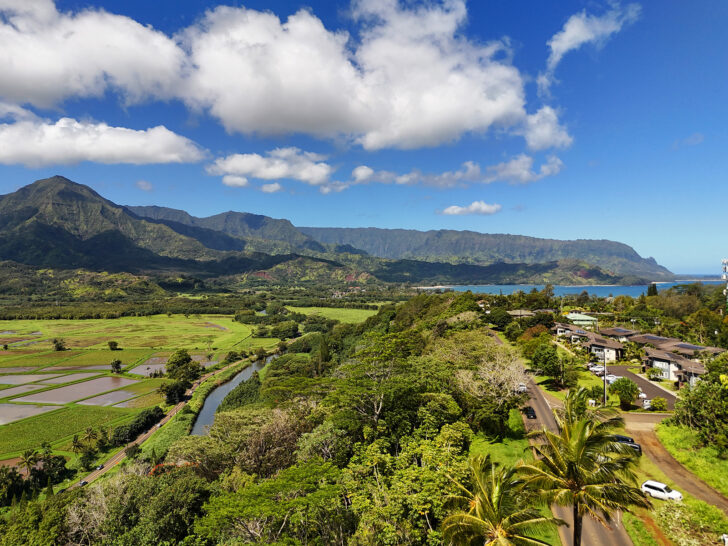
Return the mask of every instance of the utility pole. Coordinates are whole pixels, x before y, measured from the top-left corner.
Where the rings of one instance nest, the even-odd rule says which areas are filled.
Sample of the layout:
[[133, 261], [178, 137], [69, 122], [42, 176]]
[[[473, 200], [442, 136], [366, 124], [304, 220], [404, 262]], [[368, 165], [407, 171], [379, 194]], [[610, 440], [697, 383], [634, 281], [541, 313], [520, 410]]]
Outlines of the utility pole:
[[722, 279], [727, 282], [726, 283], [726, 287], [723, 291], [724, 296], [726, 296], [726, 306], [728, 309], [728, 259], [723, 259], [722, 262]]
[[603, 404], [606, 408], [607, 404], [607, 374], [608, 376], [607, 363], [606, 350], [603, 350], [602, 355], [603, 353], [604, 369], [603, 381], [604, 393], [604, 404]]

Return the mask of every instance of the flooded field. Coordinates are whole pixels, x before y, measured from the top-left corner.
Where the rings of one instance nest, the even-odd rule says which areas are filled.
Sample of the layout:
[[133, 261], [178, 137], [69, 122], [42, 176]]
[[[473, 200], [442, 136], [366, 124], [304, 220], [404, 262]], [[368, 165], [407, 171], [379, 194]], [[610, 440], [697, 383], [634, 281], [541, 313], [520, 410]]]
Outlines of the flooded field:
[[59, 409], [58, 407], [50, 406], [19, 405], [15, 404], [0, 404], [0, 424], [4, 425], [22, 419], [35, 416]]
[[17, 366], [15, 367], [10, 367], [0, 368], [0, 374], [25, 373], [24, 372], [32, 371], [36, 367], [28, 366]]
[[44, 380], [44, 384], [59, 384], [68, 383], [81, 380], [90, 378], [98, 375], [98, 373], [92, 372], [87, 373], [78, 373], [63, 375], [50, 380]]
[[0, 390], [0, 398], [5, 398], [15, 396], [44, 388], [44, 385], [36, 384], [38, 385], [23, 385], [2, 390]]
[[[168, 357], [164, 356], [157, 356], [149, 359], [144, 363], [130, 370], [129, 373], [148, 376], [157, 371], [165, 372]], [[196, 362], [200, 363], [203, 367], [208, 368], [218, 364], [219, 361], [213, 360], [208, 361], [206, 355], [192, 355], [192, 359]]]
[[55, 366], [43, 369], [46, 371], [59, 371], [98, 370], [109, 370], [111, 365], [91, 365], [89, 366]]
[[137, 383], [137, 381], [125, 378], [117, 377], [101, 377], [80, 383], [14, 399], [14, 402], [27, 402], [40, 403], [63, 404], [71, 402], [111, 390], [128, 386]]
[[[114, 405], [129, 399], [130, 398], [137, 396], [137, 393], [127, 390], [117, 390], [87, 399], [78, 403], [84, 405], [107, 406]], [[123, 406], [115, 406], [119, 408]]]
[[56, 374], [26, 374], [24, 375], [6, 375], [0, 376], [0, 384], [15, 385], [21, 385], [33, 382], [51, 379], [59, 376]]
[[145, 376], [149, 376], [153, 373], [157, 371], [165, 371], [166, 364], [162, 363], [152, 364], [145, 363], [134, 368], [128, 371], [128, 373], [136, 374]]

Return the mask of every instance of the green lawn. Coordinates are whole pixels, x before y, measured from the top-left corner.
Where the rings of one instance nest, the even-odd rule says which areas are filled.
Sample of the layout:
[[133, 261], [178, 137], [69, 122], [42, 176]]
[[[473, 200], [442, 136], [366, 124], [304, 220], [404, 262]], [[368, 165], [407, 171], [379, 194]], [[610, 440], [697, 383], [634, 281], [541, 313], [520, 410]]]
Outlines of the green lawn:
[[713, 447], [701, 447], [696, 432], [684, 426], [672, 426], [664, 424], [658, 425], [656, 432], [659, 439], [672, 456], [701, 479], [712, 486], [725, 495], [728, 495], [728, 460], [719, 458], [717, 449]]
[[314, 314], [322, 316], [328, 319], [334, 319], [344, 323], [361, 323], [371, 316], [375, 315], [378, 311], [373, 310], [340, 308], [316, 307], [287, 307], [290, 311], [303, 314], [310, 315]]
[[0, 459], [9, 458], [17, 455], [27, 449], [39, 448], [42, 443], [47, 441], [56, 447], [60, 447], [68, 441], [75, 434], [83, 431], [88, 427], [93, 427], [113, 425], [128, 419], [136, 412], [132, 410], [106, 407], [88, 406], [67, 406], [56, 411], [4, 425], [0, 429]]

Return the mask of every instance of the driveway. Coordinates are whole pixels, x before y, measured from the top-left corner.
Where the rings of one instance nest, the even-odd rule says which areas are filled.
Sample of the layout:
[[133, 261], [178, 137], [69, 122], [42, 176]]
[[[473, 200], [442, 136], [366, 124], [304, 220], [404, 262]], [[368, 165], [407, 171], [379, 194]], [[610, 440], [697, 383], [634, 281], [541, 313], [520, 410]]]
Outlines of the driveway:
[[626, 430], [642, 447], [644, 455], [648, 456], [679, 488], [699, 499], [722, 510], [728, 516], [728, 498], [704, 482], [682, 465], [666, 450], [657, 437], [654, 431], [655, 426], [669, 415], [631, 413], [633, 414], [624, 414]]
[[[677, 399], [676, 395], [668, 392], [658, 387], [652, 382], [630, 371], [628, 366], [607, 365], [608, 372], [618, 376], [626, 377], [634, 381], [642, 390], [647, 395], [647, 399], [653, 399], [657, 397], [661, 397], [667, 400], [668, 409], [673, 410]], [[638, 398], [637, 405], [642, 406], [642, 400]]]

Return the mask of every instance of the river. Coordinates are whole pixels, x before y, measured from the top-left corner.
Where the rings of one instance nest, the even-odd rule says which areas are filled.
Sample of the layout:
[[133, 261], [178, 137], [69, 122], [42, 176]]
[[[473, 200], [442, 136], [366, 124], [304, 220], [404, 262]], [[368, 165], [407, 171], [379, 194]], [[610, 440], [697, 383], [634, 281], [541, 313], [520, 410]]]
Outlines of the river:
[[[616, 285], [585, 285], [581, 286], [561, 285], [554, 285], [554, 296], [577, 295], [586, 290], [591, 295], [601, 297], [625, 295], [636, 298], [643, 294], [646, 294], [648, 285], [632, 285], [628, 286]], [[451, 289], [457, 291], [471, 291], [475, 293], [510, 295], [518, 291], [529, 292], [534, 289], [542, 290], [545, 285], [530, 284], [526, 285], [460, 285], [433, 287], [431, 288]], [[725, 281], [715, 280], [706, 280], [699, 279], [671, 282], [656, 282], [658, 290], [665, 290], [673, 286], [695, 282], [714, 285], [723, 283]]]
[[267, 356], [264, 361], [258, 360], [247, 367], [237, 374], [234, 378], [218, 387], [209, 393], [200, 411], [190, 434], [193, 435], [207, 435], [210, 427], [214, 422], [216, 410], [226, 396], [236, 387], [241, 383], [251, 377], [254, 371], [259, 371], [278, 355]]

